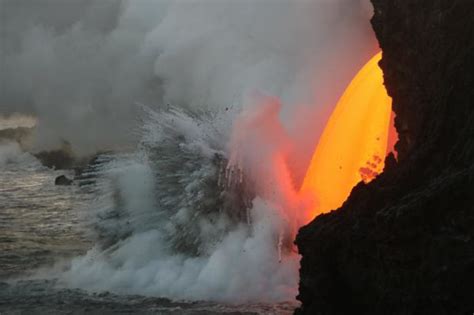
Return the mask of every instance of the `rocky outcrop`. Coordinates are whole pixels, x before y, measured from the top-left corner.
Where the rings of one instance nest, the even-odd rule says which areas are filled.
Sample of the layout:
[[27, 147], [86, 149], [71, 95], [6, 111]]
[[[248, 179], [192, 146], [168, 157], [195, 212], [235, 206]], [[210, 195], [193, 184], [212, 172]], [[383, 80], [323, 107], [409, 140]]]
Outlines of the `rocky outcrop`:
[[70, 170], [74, 169], [75, 173], [75, 179], [77, 178], [81, 179], [84, 177], [84, 173], [86, 172], [97, 163], [97, 160], [105, 153], [99, 152], [93, 155], [79, 157], [73, 152], [70, 142], [64, 141], [59, 149], [52, 150], [46, 151], [42, 151], [32, 154], [45, 166], [53, 169], [60, 170]]
[[59, 149], [47, 151], [43, 151], [33, 154], [44, 166], [55, 169], [72, 169], [77, 163], [72, 150], [71, 143], [64, 141]]
[[385, 172], [369, 184], [361, 183], [354, 188], [349, 198], [341, 208], [320, 216], [299, 231], [296, 242], [302, 256], [300, 274], [299, 300], [303, 303], [296, 313], [304, 314], [472, 314], [474, 310], [474, 106], [473, 102], [474, 22], [474, 2], [466, 0], [437, 1], [373, 0], [374, 8], [373, 26], [383, 52], [383, 57], [380, 65], [384, 72], [385, 84], [393, 100], [393, 108], [396, 114], [396, 127], [400, 139], [397, 144], [398, 162], [391, 155], [387, 158]]
[[55, 185], [66, 186], [70, 186], [73, 182], [74, 181], [70, 179], [64, 175], [61, 175], [55, 178]]

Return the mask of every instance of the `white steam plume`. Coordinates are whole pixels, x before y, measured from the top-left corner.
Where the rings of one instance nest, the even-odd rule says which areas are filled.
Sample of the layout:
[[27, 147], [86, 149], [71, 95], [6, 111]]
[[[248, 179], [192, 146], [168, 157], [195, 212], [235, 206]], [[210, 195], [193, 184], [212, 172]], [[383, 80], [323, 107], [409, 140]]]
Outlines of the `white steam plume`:
[[[36, 143], [36, 149], [47, 149], [55, 146], [63, 139], [70, 141], [76, 152], [85, 154], [100, 149], [127, 145], [135, 142], [137, 103], [158, 106], [169, 104], [191, 107], [225, 107], [244, 104], [249, 105], [247, 96], [257, 90], [283, 99], [284, 115], [288, 121], [304, 116], [333, 103], [355, 69], [365, 61], [375, 47], [368, 20], [368, 0], [313, 0], [307, 1], [241, 0], [237, 1], [193, 0], [174, 1], [168, 0], [109, 1], [87, 0], [0, 0], [1, 23], [0, 68], [0, 115], [19, 113], [37, 116], [39, 120]], [[299, 137], [299, 142], [314, 142], [321, 127], [313, 121], [309, 126], [299, 125], [295, 133], [309, 128], [315, 136]]]

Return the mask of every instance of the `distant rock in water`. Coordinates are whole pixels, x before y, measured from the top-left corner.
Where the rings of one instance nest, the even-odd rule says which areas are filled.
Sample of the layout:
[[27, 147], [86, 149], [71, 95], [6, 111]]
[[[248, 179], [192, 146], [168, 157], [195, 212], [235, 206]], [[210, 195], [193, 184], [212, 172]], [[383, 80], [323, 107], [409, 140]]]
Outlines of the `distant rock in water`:
[[73, 168], [75, 164], [75, 160], [73, 156], [68, 153], [61, 150], [54, 150], [50, 151], [43, 151], [39, 153], [33, 154], [44, 166], [55, 169], [69, 169]]
[[34, 155], [44, 166], [55, 169], [72, 169], [75, 165], [77, 163], [74, 157], [70, 143], [66, 141], [64, 141], [60, 149], [48, 151], [42, 151], [38, 153], [34, 154]]
[[42, 151], [38, 153], [32, 154], [45, 166], [56, 170], [75, 169], [76, 175], [82, 173], [84, 169], [88, 167], [89, 164], [94, 163], [94, 161], [100, 153], [98, 153], [92, 156], [78, 157], [74, 154], [70, 142], [64, 141], [61, 148], [54, 150], [46, 151]]
[[73, 182], [74, 181], [68, 178], [64, 175], [59, 175], [61, 176], [56, 177], [55, 181], [55, 185], [70, 186]]
[[296, 241], [301, 256], [300, 282], [298, 299], [303, 303], [296, 314], [474, 314], [474, 82], [473, 78], [474, 60], [474, 1], [464, 0], [437, 1], [373, 0], [374, 8], [373, 26], [383, 52], [380, 65], [384, 73], [385, 84], [393, 102], [393, 109], [396, 115], [395, 125], [400, 139], [396, 145], [398, 162], [391, 156], [383, 174], [368, 184], [361, 183], [354, 188], [348, 200], [337, 210], [321, 215], [299, 231]]

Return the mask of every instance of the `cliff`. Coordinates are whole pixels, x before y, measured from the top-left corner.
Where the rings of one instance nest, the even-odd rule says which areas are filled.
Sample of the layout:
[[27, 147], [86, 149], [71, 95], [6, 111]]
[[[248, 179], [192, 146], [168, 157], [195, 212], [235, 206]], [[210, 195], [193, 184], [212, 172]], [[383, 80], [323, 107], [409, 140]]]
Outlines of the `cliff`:
[[474, 20], [474, 1], [466, 0], [437, 1], [433, 0], [372, 0], [374, 6], [373, 27], [383, 52], [383, 57], [380, 63], [388, 92], [393, 97], [393, 109], [396, 114], [395, 124], [400, 139], [396, 146], [399, 161], [392, 156], [387, 157], [385, 172], [368, 185], [361, 183], [354, 188], [349, 198], [341, 208], [318, 217], [298, 232], [296, 243], [302, 256], [298, 299], [303, 303], [296, 314], [472, 314], [474, 310], [474, 106], [473, 102]]

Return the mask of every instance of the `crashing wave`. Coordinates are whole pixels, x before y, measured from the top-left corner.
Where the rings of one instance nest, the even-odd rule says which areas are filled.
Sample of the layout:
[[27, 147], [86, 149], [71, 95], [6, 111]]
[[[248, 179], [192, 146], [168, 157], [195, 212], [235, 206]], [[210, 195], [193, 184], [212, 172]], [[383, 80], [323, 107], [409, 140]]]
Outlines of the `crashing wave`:
[[[176, 109], [169, 109], [158, 112], [147, 110], [150, 119], [144, 126], [145, 136], [140, 144], [138, 153], [120, 156], [107, 163], [111, 156], [103, 155], [93, 166], [92, 172], [97, 171], [110, 178], [109, 186], [112, 190], [112, 203], [98, 215], [100, 220], [95, 224], [100, 233], [102, 245], [106, 248], [129, 236], [138, 230], [144, 231], [152, 229], [159, 229], [171, 251], [196, 256], [209, 254], [228, 232], [240, 223], [248, 221], [247, 211], [252, 205], [251, 200], [256, 196], [249, 184], [231, 177], [232, 172], [226, 168], [227, 162], [218, 130], [211, 125], [217, 117], [208, 113], [195, 114]], [[142, 176], [144, 181], [149, 175], [150, 192], [153, 196], [144, 196], [144, 199], [149, 199], [151, 210], [144, 213], [136, 213], [130, 204], [120, 174], [127, 169], [148, 173]]]
[[252, 301], [293, 301], [296, 291], [298, 256], [289, 254], [281, 255], [278, 249], [279, 234], [283, 225], [280, 214], [271, 202], [256, 195], [254, 184], [243, 176], [230, 176], [232, 169], [227, 168], [226, 137], [220, 130], [228, 130], [227, 114], [197, 113], [171, 108], [157, 112], [146, 109], [148, 118], [143, 127], [144, 137], [135, 153], [119, 154], [97, 166], [95, 189], [101, 193], [96, 203], [93, 223], [98, 233], [97, 245], [84, 256], [74, 259], [60, 278], [65, 285], [88, 289], [141, 294], [148, 294], [181, 299], [200, 299], [239, 302]]

